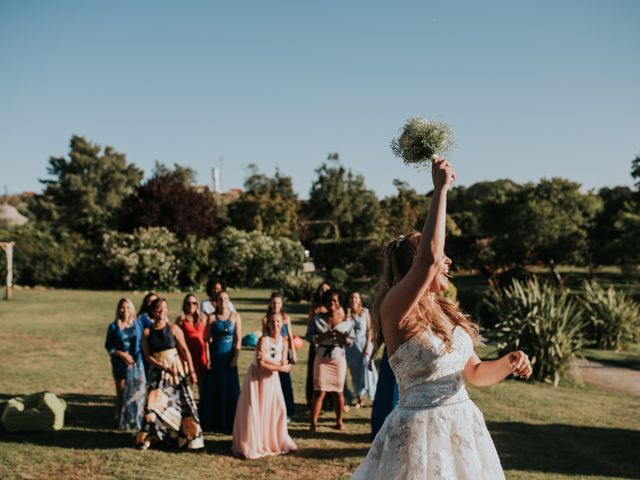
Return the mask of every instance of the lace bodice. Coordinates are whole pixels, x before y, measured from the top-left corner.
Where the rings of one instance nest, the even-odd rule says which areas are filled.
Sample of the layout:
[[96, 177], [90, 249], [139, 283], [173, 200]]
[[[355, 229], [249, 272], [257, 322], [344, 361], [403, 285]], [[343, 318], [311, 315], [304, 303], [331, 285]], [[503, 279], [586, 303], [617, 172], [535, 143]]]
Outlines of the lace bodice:
[[374, 441], [364, 461], [353, 475], [352, 480], [504, 480], [504, 474], [494, 446], [481, 413], [469, 398], [463, 382], [463, 370], [473, 351], [473, 340], [462, 328], [456, 327], [452, 334], [452, 350], [447, 351], [443, 341], [430, 331], [423, 331], [401, 345], [390, 358], [389, 362], [399, 384], [400, 398], [396, 408], [389, 414]]
[[461, 327], [456, 327], [452, 334], [452, 351], [447, 351], [442, 339], [428, 330], [421, 332], [399, 346], [389, 360], [390, 365], [394, 372], [399, 386], [400, 395], [398, 406], [409, 408], [425, 408], [456, 403], [469, 399], [463, 380], [463, 370], [473, 351], [473, 343], [471, 338]]

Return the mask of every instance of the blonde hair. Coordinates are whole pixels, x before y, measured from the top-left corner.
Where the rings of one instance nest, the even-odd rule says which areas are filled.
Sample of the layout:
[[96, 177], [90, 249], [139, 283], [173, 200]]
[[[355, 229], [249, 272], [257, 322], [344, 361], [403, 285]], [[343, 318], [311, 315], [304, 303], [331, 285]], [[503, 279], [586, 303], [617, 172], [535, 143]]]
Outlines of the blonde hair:
[[129, 323], [130, 325], [135, 320], [136, 314], [135, 305], [130, 299], [126, 298], [121, 298], [118, 302], [116, 306], [115, 317], [115, 321], [122, 320], [120, 316], [119, 309], [120, 311], [120, 306], [123, 302], [127, 305], [130, 314]]
[[[449, 351], [451, 349], [452, 333], [450, 326], [451, 323], [464, 329], [476, 341], [478, 336], [478, 326], [471, 320], [469, 316], [461, 312], [458, 306], [451, 300], [427, 290], [420, 299], [414, 310], [402, 319], [399, 327], [417, 333], [423, 330], [430, 330], [442, 339]], [[373, 304], [372, 317], [372, 327], [374, 336], [379, 344], [383, 342], [381, 326], [380, 309], [388, 291], [408, 273], [416, 257], [421, 234], [414, 231], [388, 243], [384, 252], [384, 260], [383, 277], [377, 286]]]

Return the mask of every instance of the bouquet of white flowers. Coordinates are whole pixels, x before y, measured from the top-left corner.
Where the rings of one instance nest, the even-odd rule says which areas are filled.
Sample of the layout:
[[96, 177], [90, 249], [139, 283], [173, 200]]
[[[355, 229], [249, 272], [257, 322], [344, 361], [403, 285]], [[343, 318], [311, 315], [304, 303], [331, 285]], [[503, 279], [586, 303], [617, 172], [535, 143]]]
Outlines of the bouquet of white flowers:
[[398, 138], [394, 138], [391, 142], [391, 148], [394, 155], [402, 159], [406, 164], [411, 165], [421, 166], [428, 163], [434, 155], [443, 155], [454, 145], [452, 131], [449, 125], [443, 122], [433, 121], [418, 117], [411, 117], [405, 124]]

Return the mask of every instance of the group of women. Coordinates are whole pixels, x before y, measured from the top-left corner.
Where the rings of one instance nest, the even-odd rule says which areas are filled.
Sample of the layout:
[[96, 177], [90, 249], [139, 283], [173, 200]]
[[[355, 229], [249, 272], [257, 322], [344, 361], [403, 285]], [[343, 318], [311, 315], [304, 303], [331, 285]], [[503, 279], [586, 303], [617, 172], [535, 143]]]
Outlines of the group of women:
[[[220, 281], [208, 284], [209, 299], [204, 302], [210, 313], [205, 314], [194, 294], [185, 295], [180, 314], [173, 323], [169, 322], [167, 301], [152, 292], [145, 295], [140, 311], [135, 315], [133, 303], [125, 297], [118, 302], [115, 321], [108, 326], [105, 347], [110, 355], [116, 390], [116, 425], [122, 429], [137, 429], [136, 442], [139, 447], [145, 449], [155, 442], [193, 449], [203, 448], [203, 429], [231, 432], [240, 390], [237, 369], [237, 362], [240, 349], [241, 321]], [[196, 383], [199, 388], [199, 403], [196, 402], [192, 387]]]
[[[251, 458], [296, 450], [295, 444], [288, 435], [286, 426], [296, 412], [290, 370], [297, 360], [291, 317], [283, 310], [283, 297], [278, 293], [272, 293], [262, 324], [263, 335], [258, 342], [254, 360], [247, 372], [242, 390], [239, 384], [237, 365], [241, 344], [242, 325], [240, 317], [220, 280], [214, 279], [207, 284], [208, 299], [200, 303], [192, 293], [184, 297], [180, 314], [172, 324], [168, 318], [167, 302], [152, 291], [145, 296], [136, 317], [132, 301], [124, 298], [118, 302], [115, 320], [108, 328], [105, 346], [110, 355], [116, 390], [116, 417], [118, 429], [138, 429], [137, 445], [146, 449], [154, 442], [195, 449], [203, 446], [202, 431], [215, 430], [233, 434], [233, 452], [242, 457]], [[339, 293], [324, 282], [317, 289], [309, 312], [306, 338], [310, 343], [308, 383], [311, 389], [308, 399], [311, 412], [311, 430], [316, 431], [324, 396], [329, 392], [336, 415], [336, 428], [344, 430], [345, 393], [360, 407], [365, 396], [374, 399], [378, 375], [372, 360], [373, 350], [370, 319], [359, 292], [352, 292], [345, 310]], [[346, 385], [346, 369], [351, 371], [353, 394]], [[191, 387], [198, 384], [199, 400], [197, 404]]]

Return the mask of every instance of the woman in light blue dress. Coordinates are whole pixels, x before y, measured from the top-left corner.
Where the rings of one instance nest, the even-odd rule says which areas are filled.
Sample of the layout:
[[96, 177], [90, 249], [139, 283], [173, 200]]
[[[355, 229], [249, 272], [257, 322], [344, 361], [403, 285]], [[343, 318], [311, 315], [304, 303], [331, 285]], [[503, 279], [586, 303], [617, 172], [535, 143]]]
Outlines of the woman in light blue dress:
[[365, 395], [369, 397], [370, 400], [374, 400], [378, 378], [374, 363], [369, 361], [372, 351], [370, 317], [368, 309], [363, 307], [360, 293], [354, 290], [349, 297], [349, 307], [347, 315], [347, 319], [352, 323], [354, 334], [354, 341], [346, 350], [347, 363], [351, 374], [353, 387], [356, 400], [355, 407], [358, 408], [362, 406], [362, 400]]

